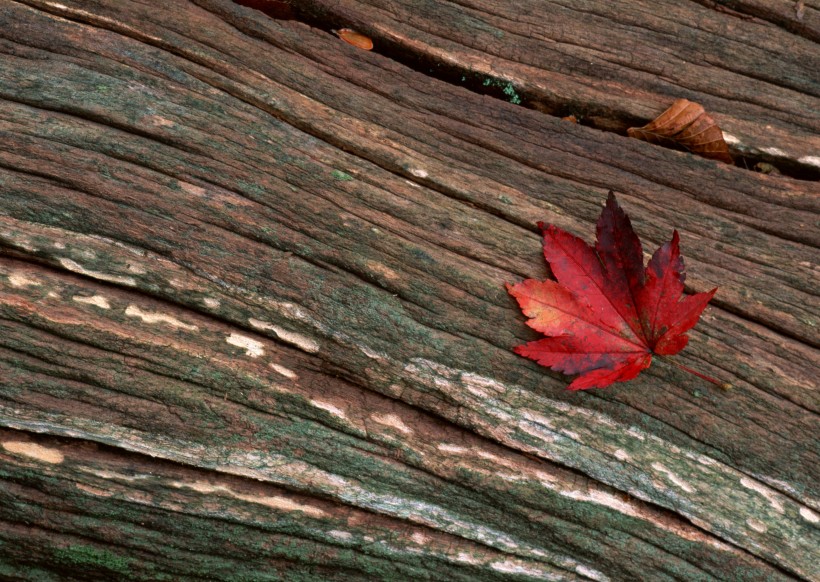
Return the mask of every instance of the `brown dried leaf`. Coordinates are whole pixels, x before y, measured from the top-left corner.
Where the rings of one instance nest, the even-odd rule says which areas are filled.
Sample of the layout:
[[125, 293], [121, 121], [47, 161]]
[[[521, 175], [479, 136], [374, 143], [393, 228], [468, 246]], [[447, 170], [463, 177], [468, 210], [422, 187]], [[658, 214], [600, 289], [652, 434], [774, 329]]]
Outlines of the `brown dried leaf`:
[[333, 31], [338, 37], [349, 44], [350, 44], [364, 50], [372, 50], [374, 41], [365, 35], [351, 29], [344, 28], [342, 29]]
[[631, 128], [626, 131], [629, 136], [648, 142], [666, 146], [675, 145], [682, 147], [694, 154], [730, 164], [734, 163], [720, 129], [714, 121], [705, 111], [702, 106], [684, 99], [678, 99], [670, 107], [654, 120], [641, 128]]

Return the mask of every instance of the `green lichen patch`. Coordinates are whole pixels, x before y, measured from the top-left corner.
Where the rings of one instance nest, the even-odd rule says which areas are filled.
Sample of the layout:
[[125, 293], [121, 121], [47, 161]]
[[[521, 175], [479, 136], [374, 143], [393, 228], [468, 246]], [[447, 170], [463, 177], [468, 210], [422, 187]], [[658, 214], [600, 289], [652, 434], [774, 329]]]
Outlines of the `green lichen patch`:
[[333, 170], [331, 174], [334, 179], [341, 181], [349, 181], [354, 180], [352, 176], [342, 171], [338, 170]]
[[54, 553], [56, 560], [72, 568], [125, 575], [129, 573], [131, 568], [131, 560], [118, 555], [108, 550], [86, 545], [71, 545], [65, 548], [57, 548]]

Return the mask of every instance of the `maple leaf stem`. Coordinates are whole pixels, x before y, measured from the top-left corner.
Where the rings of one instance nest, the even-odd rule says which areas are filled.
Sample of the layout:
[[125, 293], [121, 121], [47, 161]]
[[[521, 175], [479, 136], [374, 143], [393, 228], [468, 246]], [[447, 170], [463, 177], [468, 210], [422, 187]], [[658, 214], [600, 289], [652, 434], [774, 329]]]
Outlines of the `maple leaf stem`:
[[658, 357], [664, 361], [677, 367], [680, 369], [692, 374], [721, 388], [727, 390], [732, 387], [731, 383], [725, 382], [721, 382], [707, 375], [701, 373], [675, 361], [659, 355]]

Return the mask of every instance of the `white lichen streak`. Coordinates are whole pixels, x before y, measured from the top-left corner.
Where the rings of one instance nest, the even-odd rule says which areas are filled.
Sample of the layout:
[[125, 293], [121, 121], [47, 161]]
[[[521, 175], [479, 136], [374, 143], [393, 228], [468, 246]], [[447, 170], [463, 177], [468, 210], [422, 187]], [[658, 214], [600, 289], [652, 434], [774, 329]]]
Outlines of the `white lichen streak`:
[[510, 574], [523, 575], [539, 578], [550, 577], [551, 573], [529, 567], [508, 559], [502, 562], [492, 562], [490, 565], [491, 568], [497, 571]]
[[250, 325], [258, 329], [273, 331], [276, 336], [283, 341], [292, 345], [308, 353], [315, 353], [319, 351], [319, 346], [316, 341], [301, 334], [287, 330], [273, 324], [253, 318], [248, 319]]
[[645, 518], [647, 517], [633, 504], [625, 501], [608, 492], [592, 489], [587, 491], [567, 489], [557, 489], [558, 493], [563, 496], [574, 500], [588, 502], [608, 507], [619, 512], [632, 517]]
[[502, 394], [506, 391], [506, 387], [501, 382], [472, 373], [463, 373], [460, 379], [466, 389], [477, 396], [484, 397], [496, 396]]
[[8, 452], [27, 457], [43, 462], [51, 464], [58, 464], [64, 462], [64, 456], [59, 450], [42, 446], [35, 443], [20, 441], [4, 441], [2, 444], [3, 448]]
[[695, 489], [670, 470], [661, 464], [656, 462], [651, 464], [652, 468], [666, 475], [667, 479], [675, 485], [688, 493], [694, 493]]
[[418, 178], [425, 178], [429, 175], [427, 171], [423, 169], [418, 169], [414, 168], [410, 170], [411, 175], [412, 175]]
[[411, 536], [411, 540], [415, 543], [421, 545], [426, 545], [430, 541], [429, 537], [419, 532], [414, 532]]
[[526, 480], [526, 477], [518, 473], [514, 473], [496, 472], [495, 476], [505, 481], [512, 482], [518, 482]]
[[614, 455], [618, 460], [622, 461], [626, 461], [630, 459], [630, 456], [625, 451], [621, 449], [618, 449], [614, 451]]
[[372, 260], [368, 260], [366, 264], [367, 268], [372, 272], [377, 273], [381, 275], [387, 279], [393, 281], [397, 281], [401, 279], [401, 278], [397, 272], [382, 264]]
[[230, 344], [246, 350], [246, 355], [253, 358], [264, 356], [264, 346], [261, 342], [240, 334], [235, 333], [231, 333], [231, 335], [226, 338], [226, 342]]
[[8, 275], [9, 284], [13, 287], [20, 288], [31, 286], [41, 286], [40, 282], [29, 274], [22, 271], [14, 271]]
[[388, 426], [393, 428], [408, 435], [413, 433], [412, 429], [405, 424], [400, 417], [395, 414], [389, 413], [391, 414], [374, 414], [370, 417], [374, 422]]
[[195, 196], [204, 198], [208, 192], [204, 188], [195, 185], [184, 181], [179, 181], [178, 183], [181, 189]]
[[641, 431], [635, 427], [629, 427], [626, 432], [631, 436], [638, 439], [639, 440], [643, 441], [645, 440], [645, 436], [642, 431]]
[[472, 555], [465, 552], [459, 552], [455, 559], [455, 560], [459, 562], [464, 563], [475, 565], [481, 564], [481, 561], [477, 559]]
[[102, 309], [110, 309], [111, 305], [106, 297], [101, 295], [95, 295], [91, 296], [75, 296], [71, 299], [76, 302], [92, 305]]
[[302, 486], [306, 483], [310, 483], [311, 487], [324, 489], [328, 493], [343, 496], [356, 487], [353, 483], [337, 475], [318, 469], [310, 464], [298, 461], [290, 461], [287, 457], [270, 453], [265, 455], [257, 452], [235, 452], [228, 455], [228, 463], [216, 463], [213, 470], [289, 486]]
[[327, 534], [335, 539], [343, 541], [347, 541], [353, 538], [352, 534], [348, 532], [339, 530], [329, 530]]
[[604, 506], [629, 516], [643, 520], [657, 527], [671, 532], [681, 538], [711, 545], [722, 551], [738, 553], [736, 549], [720, 541], [714, 537], [675, 521], [665, 520], [643, 507], [637, 502], [622, 498], [609, 492], [595, 489], [575, 489], [573, 483], [560, 482], [555, 476], [547, 474], [541, 471], [535, 471], [535, 477], [542, 486], [557, 493], [562, 496], [578, 501], [592, 503]]
[[501, 464], [508, 466], [512, 464], [498, 456], [490, 452], [479, 449], [476, 450], [478, 456], [485, 459]]
[[272, 307], [274, 308], [287, 318], [303, 321], [309, 321], [310, 318], [303, 308], [297, 304], [290, 302], [272, 302]]
[[113, 471], [99, 470], [84, 468], [82, 470], [86, 472], [105, 479], [120, 480], [131, 482], [152, 477], [151, 475], [141, 474], [129, 474], [118, 473]]
[[[572, 427], [583, 440], [596, 442], [616, 431], [620, 441], [626, 434], [634, 440], [620, 450], [619, 459], [641, 464], [651, 462], [644, 447], [651, 447], [653, 455], [660, 452], [673, 458], [684, 456], [684, 450], [635, 426], [625, 426], [606, 416], [586, 408], [545, 398], [539, 398], [540, 410], [547, 410], [548, 417], [527, 407], [517, 407], [515, 416], [506, 413], [511, 409], [504, 400], [514, 399], [523, 391], [516, 385], [502, 384], [490, 379], [482, 384], [500, 388], [504, 393], [505, 399], [493, 398], [495, 390], [480, 389], [473, 383], [473, 390], [488, 396], [479, 403], [472, 402], [472, 390], [465, 390], [464, 372], [424, 358], [413, 358], [404, 367], [405, 373], [426, 386], [444, 391], [469, 409], [476, 406], [500, 422], [492, 423], [496, 428], [513, 424], [517, 429], [552, 445], [543, 447], [529, 444], [522, 449], [559, 463], [580, 445], [561, 433], [565, 419], [574, 416], [585, 419], [582, 430], [577, 422]], [[712, 536], [699, 537], [698, 531], [678, 530], [680, 524], [671, 524], [641, 507], [637, 501], [621, 500], [608, 493], [573, 492], [579, 487], [554, 478], [545, 479], [534, 472], [530, 477], [544, 487], [569, 496], [586, 495], [585, 500], [603, 505], [630, 515], [638, 515], [642, 519], [687, 538], [696, 539], [725, 551], [733, 551]], [[698, 480], [691, 484], [660, 463], [655, 463], [651, 466], [661, 474], [659, 479], [652, 481], [655, 487], [662, 491], [670, 489], [670, 485], [690, 494], [696, 492]], [[443, 443], [438, 445], [440, 452], [458, 454], [478, 454], [475, 450], [454, 444]], [[499, 442], [520, 448], [521, 441], [510, 437], [508, 432], [498, 429], [490, 429]], [[639, 499], [649, 499], [653, 496], [643, 489], [630, 489], [628, 494]], [[700, 516], [686, 515], [694, 522]], [[697, 464], [706, 470], [706, 464]]]
[[200, 493], [205, 494], [220, 493], [247, 502], [260, 504], [274, 509], [286, 511], [298, 511], [316, 518], [326, 517], [327, 513], [323, 510], [314, 506], [296, 502], [284, 496], [262, 496], [239, 493], [225, 486], [219, 485], [215, 485], [202, 481], [197, 481], [192, 483], [174, 482], [171, 485], [178, 488], [188, 488]]
[[576, 566], [575, 570], [578, 574], [597, 581], [600, 582], [605, 582], [610, 579], [602, 573], [598, 571], [581, 564]]
[[416, 500], [411, 500], [405, 497], [398, 497], [387, 495], [376, 495], [370, 492], [363, 492], [355, 491], [350, 488], [344, 492], [345, 499], [354, 500], [358, 503], [366, 502], [367, 506], [388, 514], [449, 533], [457, 533], [461, 536], [501, 549], [506, 552], [514, 552], [519, 555], [526, 554], [534, 555], [538, 550], [530, 545], [517, 543], [515, 539], [502, 531], [492, 528], [484, 527], [479, 523], [462, 520], [458, 514], [452, 513], [445, 507]]
[[198, 331], [198, 326], [187, 324], [170, 315], [158, 312], [154, 312], [144, 311], [134, 304], [130, 304], [125, 311], [125, 315], [131, 317], [136, 317], [149, 324], [156, 324], [160, 323], [172, 326], [172, 327], [182, 329], [189, 331]]
[[530, 410], [526, 409], [521, 409], [521, 417], [528, 421], [549, 429], [552, 431], [554, 427], [552, 420], [540, 414]]
[[385, 361], [389, 359], [386, 353], [380, 352], [375, 351], [366, 346], [357, 345], [360, 351], [365, 354], [368, 358], [379, 361]]
[[422, 379], [430, 380], [435, 387], [460, 392], [465, 389], [470, 393], [485, 399], [494, 397], [506, 392], [506, 386], [498, 381], [476, 374], [449, 367], [431, 360], [420, 358], [414, 358], [404, 367], [405, 371], [413, 375], [417, 375]]
[[214, 298], [207, 297], [202, 300], [204, 305], [209, 308], [214, 309], [218, 308], [220, 306], [220, 302], [219, 300]]
[[[465, 455], [470, 454], [489, 461], [498, 468], [503, 467], [509, 469], [514, 472], [509, 473], [498, 470], [494, 473], [496, 476], [507, 481], [520, 481], [530, 478], [532, 474], [528, 475], [521, 472], [525, 469], [521, 464], [509, 459], [506, 459], [488, 451], [476, 447], [466, 448], [461, 446], [448, 444], [439, 444], [437, 448], [441, 451], [445, 453]], [[481, 470], [472, 465], [472, 470]]]
[[773, 156], [785, 157], [789, 154], [778, 148], [772, 147], [765, 147], [759, 149], [763, 152], [769, 154]]
[[114, 493], [110, 491], [79, 483], [76, 483], [75, 485], [77, 489], [98, 497], [111, 497]]
[[566, 429], [562, 429], [561, 428], [560, 433], [569, 438], [578, 442], [581, 442], [581, 438], [579, 434], [575, 432]]
[[721, 132], [723, 133], [723, 138], [726, 143], [730, 145], [735, 145], [740, 143], [740, 141], [738, 137], [732, 135], [725, 132]]
[[522, 468], [521, 464], [508, 459], [503, 458], [493, 453], [480, 449], [474, 449], [477, 455], [481, 458], [490, 461], [496, 465], [508, 468], [515, 471], [521, 471]]
[[809, 508], [805, 507], [800, 507], [799, 513], [805, 520], [811, 523], [816, 523], [820, 522], [820, 516], [815, 512]]
[[160, 127], [172, 127], [176, 125], [173, 121], [158, 115], [151, 115], [143, 118], [143, 123], [149, 123], [152, 125]]
[[293, 380], [293, 379], [297, 379], [297, 374], [293, 371], [283, 366], [274, 363], [270, 363], [269, 366], [271, 368], [279, 374]]
[[333, 404], [313, 399], [309, 402], [315, 407], [326, 411], [333, 415], [341, 417], [347, 419], [346, 415], [344, 411]]
[[443, 443], [445, 444], [440, 444], [436, 447], [441, 451], [446, 453], [459, 454], [465, 454], [471, 451], [470, 449], [457, 445], [449, 444]]
[[97, 271], [90, 270], [85, 268], [73, 260], [67, 258], [63, 258], [58, 261], [64, 269], [104, 281], [131, 286], [137, 286], [136, 280], [132, 277], [114, 275]]
[[518, 424], [520, 429], [530, 435], [537, 438], [545, 443], [550, 443], [555, 442], [559, 435], [558, 435], [552, 430], [546, 427], [540, 422], [522, 422]]
[[761, 533], [765, 533], [768, 529], [765, 524], [753, 518], [746, 519], [746, 524], [752, 529]]
[[565, 413], [569, 413], [571, 412], [577, 415], [584, 416], [588, 417], [592, 415], [591, 411], [587, 409], [569, 404], [565, 402], [559, 401], [555, 401], [551, 403], [552, 408], [560, 411]]
[[758, 493], [764, 497], [778, 513], [784, 513], [784, 507], [779, 498], [779, 494], [760, 483], [754, 481], [746, 477], [740, 478], [740, 484], [744, 487]]
[[820, 156], [804, 156], [797, 159], [798, 163], [820, 167]]
[[589, 409], [580, 406], [568, 404], [568, 403], [555, 400], [550, 402], [550, 407], [563, 413], [563, 416], [568, 416], [583, 417], [593, 421], [597, 425], [601, 425], [618, 428], [620, 431], [620, 425], [607, 416]]
[[554, 489], [558, 479], [555, 475], [550, 474], [543, 471], [538, 470], [534, 472], [534, 477], [545, 487], [549, 489]]

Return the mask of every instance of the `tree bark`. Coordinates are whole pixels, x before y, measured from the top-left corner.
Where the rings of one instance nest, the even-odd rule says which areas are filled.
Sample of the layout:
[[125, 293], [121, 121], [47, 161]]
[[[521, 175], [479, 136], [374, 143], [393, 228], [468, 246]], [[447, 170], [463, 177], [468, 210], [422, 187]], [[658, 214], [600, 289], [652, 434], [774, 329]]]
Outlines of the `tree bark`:
[[[758, 3], [612, 3], [543, 3], [306, 1], [294, 6], [298, 20], [276, 20], [227, 0], [185, 2], [0, 0], [0, 577], [25, 580], [351, 579], [820, 580], [817, 297], [818, 195], [818, 161], [817, 51], [812, 36], [756, 7]], [[503, 283], [546, 276], [535, 222], [546, 221], [589, 239], [608, 189], [615, 190], [648, 250], [680, 232], [690, 292], [720, 289], [677, 361], [733, 384], [727, 392], [658, 361], [634, 381], [595, 391], [569, 393], [566, 378], [519, 357], [510, 349], [533, 337]], [[643, 125], [679, 97], [702, 103], [729, 136], [735, 155], [779, 164], [784, 174], [765, 175], [624, 137], [628, 124]], [[328, 33], [344, 24], [374, 37], [375, 51], [361, 51]], [[816, 5], [808, 1], [798, 25], [816, 28]], [[581, 125], [560, 119], [573, 112]]]

